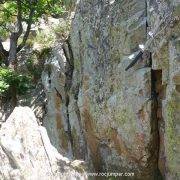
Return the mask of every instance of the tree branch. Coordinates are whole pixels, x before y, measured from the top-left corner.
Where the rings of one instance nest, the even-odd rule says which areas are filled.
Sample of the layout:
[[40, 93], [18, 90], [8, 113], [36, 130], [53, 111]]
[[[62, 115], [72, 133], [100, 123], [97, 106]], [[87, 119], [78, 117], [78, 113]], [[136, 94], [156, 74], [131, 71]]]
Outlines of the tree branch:
[[19, 37], [22, 33], [23, 32], [22, 21], [22, 9], [21, 0], [17, 0], [17, 7], [18, 11], [17, 18], [17, 26], [18, 30], [17, 33], [18, 39]]
[[17, 19], [17, 29], [15, 29], [15, 32], [12, 32], [10, 38], [10, 47], [8, 61], [8, 65], [11, 64], [13, 64], [15, 62], [17, 53], [17, 44], [18, 40], [21, 35], [23, 31], [22, 22], [22, 7], [21, 0], [17, 0], [16, 3], [17, 1], [17, 12], [18, 10]]
[[27, 40], [30, 32], [33, 19], [34, 11], [35, 11], [33, 7], [32, 9], [31, 7], [29, 15], [28, 23], [25, 34], [24, 34], [22, 43], [18, 46], [17, 51], [18, 52], [24, 47]]

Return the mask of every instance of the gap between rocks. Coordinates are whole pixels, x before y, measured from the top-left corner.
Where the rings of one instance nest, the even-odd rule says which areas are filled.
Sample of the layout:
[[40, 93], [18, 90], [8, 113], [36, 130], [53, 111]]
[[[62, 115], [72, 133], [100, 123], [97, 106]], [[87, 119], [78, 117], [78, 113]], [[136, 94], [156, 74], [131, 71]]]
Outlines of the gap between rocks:
[[[152, 144], [150, 145], [149, 146], [149, 150], [151, 154], [151, 160], [155, 159], [155, 163], [151, 162], [157, 166], [155, 168], [154, 179], [162, 180], [164, 176], [165, 178], [165, 168], [164, 149], [164, 143], [162, 140], [163, 135], [162, 131], [165, 131], [161, 127], [164, 122], [163, 120], [162, 111], [162, 101], [164, 98], [165, 88], [162, 84], [162, 69], [158, 69], [156, 70], [152, 68], [152, 53], [150, 53], [150, 57], [151, 77], [151, 125]], [[146, 38], [148, 39], [149, 24], [148, 21], [148, 2], [149, 1], [145, 0], [145, 15], [147, 19], [146, 24]], [[163, 159], [161, 158], [163, 155]]]
[[161, 69], [157, 70], [153, 70], [152, 68], [151, 72], [152, 90], [151, 88], [152, 96], [152, 131], [153, 131], [155, 136], [154, 138], [155, 144], [156, 146], [153, 147], [157, 149], [155, 153], [157, 157], [156, 160], [157, 168], [157, 172], [156, 177], [159, 179], [163, 179], [164, 176], [165, 178], [165, 173], [166, 169], [165, 166], [164, 143], [163, 139], [164, 133], [163, 135], [164, 128], [163, 130], [164, 124], [163, 126], [164, 122], [162, 114], [162, 99], [163, 101], [165, 92], [165, 88], [162, 84], [162, 71]]
[[73, 139], [72, 134], [70, 121], [69, 116], [69, 108], [68, 110], [70, 98], [69, 93], [72, 85], [72, 81], [74, 68], [74, 64], [73, 60], [74, 60], [69, 38], [64, 42], [64, 43], [62, 47], [64, 52], [65, 57], [66, 57], [65, 74], [65, 84], [64, 88], [65, 94], [65, 100], [66, 112], [66, 116], [67, 132], [68, 136], [70, 144], [71, 144], [71, 148], [73, 156], [74, 156], [73, 143]]
[[161, 159], [162, 155], [163, 153], [164, 155], [164, 147], [162, 139], [162, 135], [161, 131], [160, 126], [163, 122], [162, 111], [162, 100], [164, 97], [164, 90], [165, 90], [162, 84], [162, 71], [161, 69], [157, 70], [151, 69], [151, 98], [152, 102], [151, 107], [151, 128], [152, 137], [154, 140], [152, 145], [150, 146], [154, 149], [150, 150], [152, 149], [149, 150], [153, 152], [152, 156], [155, 156], [156, 162], [155, 161], [156, 166], [155, 173], [155, 179], [161, 180], [163, 178], [165, 170], [165, 164], [164, 159]]
[[[77, 158], [80, 158], [86, 161], [88, 152], [87, 148], [87, 144], [84, 131], [83, 126], [81, 119], [81, 115], [80, 110], [78, 104], [78, 97], [79, 93], [80, 83], [77, 83], [75, 87], [72, 87], [72, 83], [74, 68], [74, 58], [73, 53], [70, 42], [70, 38], [68, 38], [64, 43], [62, 49], [63, 47], [64, 54], [66, 58], [65, 73], [66, 78], [65, 81], [65, 88], [64, 86], [65, 96], [66, 114], [67, 131], [69, 139], [69, 140], [71, 144], [72, 155]], [[73, 106], [73, 110], [75, 113], [77, 117], [78, 123], [78, 125], [80, 129], [80, 150], [76, 150], [76, 145], [73, 143], [75, 143], [73, 139], [72, 130], [70, 119], [70, 113], [73, 111], [69, 111], [70, 97], [70, 90], [74, 97], [73, 102], [74, 100]], [[80, 154], [80, 157], [76, 157], [77, 154]], [[79, 151], [78, 153], [75, 151]]]

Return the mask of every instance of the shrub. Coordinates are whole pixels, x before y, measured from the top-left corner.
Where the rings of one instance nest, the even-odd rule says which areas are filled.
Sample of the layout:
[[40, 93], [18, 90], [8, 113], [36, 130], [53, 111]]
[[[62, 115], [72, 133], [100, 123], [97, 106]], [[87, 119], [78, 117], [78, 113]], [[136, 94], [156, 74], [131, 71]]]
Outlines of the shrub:
[[55, 36], [54, 34], [47, 31], [48, 32], [44, 31], [38, 31], [36, 37], [34, 38], [34, 42], [38, 43], [38, 44], [42, 45], [43, 48], [51, 47], [54, 43], [55, 41]]
[[18, 95], [22, 95], [24, 94], [32, 87], [31, 82], [31, 77], [24, 75], [18, 73], [8, 68], [2, 68], [1, 66], [0, 71], [0, 95], [2, 96], [8, 93], [8, 92], [11, 87], [15, 87]]
[[62, 22], [58, 25], [57, 25], [54, 27], [53, 28], [54, 33], [58, 36], [62, 38], [62, 37], [67, 38], [69, 34], [71, 25], [71, 21], [67, 20], [63, 22]]
[[32, 77], [34, 83], [35, 82], [37, 81], [35, 80], [39, 80], [41, 77], [42, 72], [44, 68], [44, 64], [46, 59], [50, 57], [51, 53], [51, 48], [45, 48], [40, 51], [42, 52], [35, 51], [30, 55], [29, 56], [25, 62], [26, 67], [28, 71], [27, 73]]

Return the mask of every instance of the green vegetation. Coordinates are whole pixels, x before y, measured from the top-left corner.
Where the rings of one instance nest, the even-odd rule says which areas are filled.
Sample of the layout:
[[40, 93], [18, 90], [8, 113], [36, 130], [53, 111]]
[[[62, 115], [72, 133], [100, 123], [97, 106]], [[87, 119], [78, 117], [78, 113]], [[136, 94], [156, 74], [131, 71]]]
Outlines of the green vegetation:
[[67, 9], [65, 10], [69, 10], [73, 9], [74, 5], [75, 5], [75, 1], [73, 0], [63, 0], [62, 2], [63, 6]]
[[21, 20], [26, 22], [28, 23], [30, 17], [29, 16], [30, 11], [33, 9], [33, 14], [32, 21], [33, 23], [39, 20], [37, 19], [43, 15], [43, 14], [50, 15], [54, 16], [58, 14], [58, 15], [63, 13], [65, 12], [65, 8], [63, 5], [63, 1], [59, 0], [31, 0], [33, 1], [25, 0], [7, 0], [0, 4], [0, 22], [1, 26], [7, 27], [7, 23], [12, 23], [16, 22], [18, 17], [18, 13], [21, 13]]
[[67, 20], [63, 22], [53, 28], [55, 34], [58, 36], [67, 38], [69, 34], [71, 25], [71, 22], [68, 20]]
[[[32, 35], [31, 37], [31, 28], [32, 24], [37, 24], [40, 18], [49, 16], [56, 17], [64, 14], [71, 6], [73, 0], [30, 0], [2, 0], [0, 4], [0, 68], [0, 96], [4, 96], [9, 94], [14, 93], [14, 97], [17, 95], [21, 95], [26, 93], [31, 86], [31, 83], [35, 83], [40, 78], [43, 67], [43, 63], [45, 58], [50, 54], [50, 48], [55, 41], [56, 33], [52, 33], [43, 31], [38, 31], [36, 36]], [[18, 71], [16, 67], [18, 67], [17, 55], [25, 45], [29, 44], [31, 47], [35, 42], [42, 47], [40, 52], [34, 52], [26, 58], [25, 57], [24, 63], [27, 69], [26, 75], [24, 75]], [[3, 46], [3, 40], [7, 39], [11, 39], [10, 43], [10, 47], [14, 47], [7, 51]], [[55, 28], [57, 32], [64, 32], [69, 28], [65, 23], [65, 27]]]
[[25, 63], [26, 67], [28, 71], [27, 73], [31, 76], [32, 76], [33, 80], [35, 81], [40, 79], [42, 71], [43, 71], [44, 67], [44, 63], [45, 59], [49, 57], [51, 54], [51, 48], [45, 48], [40, 52], [35, 52], [27, 58], [26, 62]]
[[5, 39], [8, 37], [8, 33], [4, 28], [0, 26], [0, 36]]
[[38, 65], [36, 67], [35, 61], [32, 59], [27, 59], [26, 64], [27, 69], [30, 74], [35, 78], [33, 79], [37, 79], [41, 76], [41, 72], [43, 72], [39, 70]]
[[32, 87], [31, 82], [31, 77], [23, 75], [20, 74], [8, 68], [2, 68], [1, 66], [0, 71], [0, 95], [3, 96], [4, 94], [9, 92], [10, 88], [15, 87], [18, 95], [22, 95], [24, 94]]
[[[1, 58], [7, 67], [11, 64], [11, 65], [16, 62], [16, 57], [18, 52], [25, 46], [31, 31], [31, 26], [37, 22], [38, 22], [40, 18], [44, 15], [49, 16], [57, 16], [66, 12], [65, 3], [67, 1], [55, 0], [33, 0], [29, 1], [29, 0], [5, 0], [1, 2], [0, 7], [0, 33], [1, 31], [0, 38], [0, 54]], [[50, 45], [51, 41], [53, 40], [52, 36], [47, 36], [47, 35], [40, 32], [37, 37], [37, 41], [39, 41], [43, 43], [43, 44], [47, 44], [46, 46]], [[11, 39], [10, 44], [11, 47], [9, 51], [5, 50], [2, 44], [2, 40], [5, 36], [9, 36], [9, 39]], [[23, 27], [23, 23], [26, 23], [27, 27]]]
[[[50, 54], [51, 48], [58, 36], [65, 38], [67, 38], [70, 28], [70, 24], [69, 20], [62, 22], [60, 26], [52, 27], [52, 29], [42, 30], [32, 30], [32, 26], [38, 24], [42, 18], [46, 21], [48, 18], [46, 17], [59, 17], [61, 16], [68, 17], [69, 14], [67, 10], [73, 9], [74, 4], [74, 0], [2, 0], [0, 3], [0, 96], [6, 97], [11, 97], [16, 105], [17, 95], [23, 95], [31, 88], [33, 84], [37, 83], [41, 75], [43, 69], [43, 65], [45, 60]], [[22, 55], [20, 52], [25, 45], [29, 45], [26, 47], [35, 47], [33, 52], [28, 54]], [[10, 50], [6, 50], [2, 43], [7, 39], [10, 39]], [[21, 71], [25, 72], [24, 74], [20, 73], [19, 70], [22, 64], [23, 68]], [[17, 58], [19, 54], [20, 60]], [[21, 65], [20, 65], [18, 64], [20, 61]]]
[[44, 48], [47, 48], [52, 46], [52, 45], [55, 41], [55, 37], [52, 32], [51, 34], [44, 32], [46, 31], [38, 31], [37, 34], [33, 40], [35, 42], [39, 44]]

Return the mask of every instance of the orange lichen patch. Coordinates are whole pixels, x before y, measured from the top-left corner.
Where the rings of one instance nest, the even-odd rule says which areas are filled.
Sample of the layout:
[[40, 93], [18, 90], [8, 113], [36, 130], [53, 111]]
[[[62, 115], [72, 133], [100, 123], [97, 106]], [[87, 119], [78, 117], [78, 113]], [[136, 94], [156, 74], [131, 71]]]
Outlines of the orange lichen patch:
[[142, 88], [140, 91], [139, 89], [139, 95], [142, 96], [144, 95]]
[[178, 85], [180, 84], [180, 72], [178, 72], [180, 71], [176, 72], [172, 79], [175, 84]]
[[162, 108], [161, 107], [157, 109], [157, 118], [161, 120], [162, 116]]
[[88, 144], [89, 147], [92, 155], [92, 159], [94, 167], [96, 171], [100, 171], [101, 169], [101, 157], [99, 151], [99, 141], [97, 137], [95, 135], [94, 129], [93, 120], [90, 114], [87, 109], [84, 109], [82, 114], [83, 120], [84, 118], [85, 133]]
[[127, 148], [122, 139], [120, 136], [118, 136], [117, 130], [113, 129], [112, 128], [111, 135], [111, 141], [115, 142], [114, 143], [115, 148], [119, 154], [120, 155], [124, 154], [126, 157], [128, 154]]
[[58, 97], [55, 93], [55, 108], [56, 112], [59, 112], [57, 113], [56, 113], [56, 117], [57, 129], [61, 129], [62, 127], [62, 118], [60, 113], [60, 109], [61, 107], [62, 101], [59, 96]]
[[140, 110], [139, 110], [138, 114], [138, 118], [143, 122], [147, 121], [146, 120], [146, 115], [144, 110], [142, 109]]
[[61, 148], [63, 148], [67, 153], [68, 149], [68, 137], [65, 131], [63, 130], [65, 129], [61, 129], [60, 133], [59, 134], [59, 138], [61, 141], [61, 146], [60, 144]]
[[180, 85], [176, 85], [176, 91], [180, 93]]
[[59, 113], [56, 114], [56, 119], [57, 129], [61, 129], [62, 128], [62, 124], [61, 117]]
[[137, 132], [136, 137], [140, 143], [141, 142], [143, 145], [144, 143], [145, 135], [142, 133], [138, 133]]
[[56, 102], [55, 100], [55, 105], [56, 109], [60, 108], [62, 103], [62, 101], [60, 97], [55, 93], [54, 95], [55, 97]]
[[111, 138], [111, 140], [114, 144], [114, 146], [116, 150], [120, 156], [124, 156], [125, 157], [131, 161], [139, 164], [139, 159], [131, 154], [125, 143], [121, 137], [118, 133], [116, 129], [112, 129], [111, 132], [110, 140]]
[[83, 80], [87, 82], [89, 79], [89, 75], [84, 75], [83, 77], [84, 79]]
[[135, 143], [137, 146], [137, 151], [136, 155], [137, 153], [137, 158], [141, 159], [139, 158], [143, 157], [143, 151], [145, 151], [145, 145], [144, 147], [145, 141], [145, 135], [142, 133], [136, 133], [135, 138]]
[[55, 98], [55, 111], [57, 112], [56, 115], [56, 123], [57, 129], [59, 133], [59, 138], [61, 141], [61, 142], [60, 146], [66, 150], [67, 152], [68, 148], [68, 139], [67, 135], [64, 130], [62, 122], [62, 115], [60, 111], [61, 105], [62, 105], [62, 101], [60, 97], [56, 94], [54, 94]]

